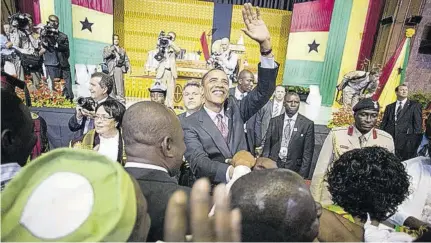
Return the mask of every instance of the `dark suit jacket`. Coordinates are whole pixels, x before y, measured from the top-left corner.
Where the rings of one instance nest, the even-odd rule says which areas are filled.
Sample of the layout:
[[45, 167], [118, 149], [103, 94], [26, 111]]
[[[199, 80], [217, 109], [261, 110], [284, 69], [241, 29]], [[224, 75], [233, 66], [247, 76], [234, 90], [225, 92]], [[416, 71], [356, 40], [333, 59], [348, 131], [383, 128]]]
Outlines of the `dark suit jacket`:
[[203, 107], [197, 112], [186, 118], [183, 126], [185, 137], [186, 149], [185, 156], [186, 160], [190, 162], [191, 169], [197, 178], [204, 177], [208, 177], [212, 183], [219, 183], [226, 182], [226, 172], [229, 165], [225, 163], [225, 159], [232, 158], [235, 153], [241, 150], [247, 150], [247, 144], [244, 131], [244, 123], [247, 121], [266, 104], [274, 91], [278, 68], [272, 69], [259, 68], [259, 81], [257, 87], [252, 91], [242, 100], [238, 102], [230, 95], [226, 101], [224, 110], [225, 114], [229, 119], [228, 130], [229, 128], [228, 143], [223, 139], [222, 135]]
[[53, 52], [56, 54], [57, 60], [51, 60], [51, 55], [44, 55], [45, 60], [44, 61], [45, 65], [50, 65], [54, 64], [58, 60], [59, 65], [63, 68], [67, 68], [70, 66], [68, 60], [68, 59], [70, 55], [69, 47], [69, 43], [67, 35], [59, 31], [57, 40], [56, 42], [58, 43], [58, 47], [48, 46], [44, 46], [46, 49], [46, 51], [51, 53]]
[[[261, 117], [261, 136], [261, 146], [263, 146], [265, 142], [267, 132], [271, 118], [272, 118], [273, 106], [274, 101], [272, 100], [270, 100], [259, 112], [259, 113]], [[285, 109], [284, 104], [281, 108], [281, 114], [283, 114], [285, 113]]]
[[396, 102], [391, 104], [386, 107], [380, 128], [385, 131], [389, 133], [394, 138], [395, 148], [395, 152], [397, 156], [401, 157], [401, 159], [406, 160], [415, 157], [416, 152], [418, 147], [420, 143], [422, 132], [422, 108], [420, 104], [414, 101], [407, 100], [402, 110], [401, 111], [397, 121], [395, 121], [396, 106]]
[[283, 135], [283, 131], [285, 114], [282, 115], [272, 118], [270, 122], [263, 151], [263, 157], [266, 157], [276, 161], [279, 168], [286, 168], [295, 171], [303, 177], [308, 178], [314, 150], [315, 143], [314, 130], [314, 122], [299, 113], [295, 123], [291, 138], [288, 147], [288, 153], [286, 162], [282, 162], [279, 158], [279, 152], [281, 148], [281, 144]]
[[184, 112], [176, 116], [179, 118], [179, 119], [182, 124], [184, 120], [185, 120], [186, 116], [186, 114], [187, 112]]
[[126, 171], [137, 180], [148, 204], [148, 212], [151, 218], [151, 225], [147, 240], [149, 242], [154, 242], [158, 240], [163, 240], [164, 232], [164, 225], [165, 213], [170, 197], [176, 190], [180, 189], [184, 191], [188, 194], [190, 194], [190, 188], [179, 186], [176, 180], [168, 175], [166, 172], [150, 169], [137, 168], [125, 167]]
[[[85, 124], [87, 120], [87, 118], [88, 117], [84, 116], [81, 123], [78, 123], [77, 119], [76, 118], [76, 111], [75, 114], [69, 119], [69, 123], [68, 123], [70, 131], [74, 132], [78, 132], [79, 133], [75, 135], [75, 138], [79, 138], [80, 136], [84, 135]], [[106, 100], [115, 100], [117, 99], [110, 97], [112, 96], [108, 96]]]
[[[264, 113], [259, 112], [264, 108], [262, 108], [246, 122], [246, 130], [247, 134], [246, 136], [248, 148], [249, 152], [253, 154], [254, 155], [256, 155], [256, 147], [257, 147], [261, 146], [262, 140], [262, 131], [261, 127], [262, 123], [262, 115], [260, 115]], [[239, 102], [235, 97], [235, 91], [236, 87], [234, 87], [229, 89], [229, 94], [238, 102]]]

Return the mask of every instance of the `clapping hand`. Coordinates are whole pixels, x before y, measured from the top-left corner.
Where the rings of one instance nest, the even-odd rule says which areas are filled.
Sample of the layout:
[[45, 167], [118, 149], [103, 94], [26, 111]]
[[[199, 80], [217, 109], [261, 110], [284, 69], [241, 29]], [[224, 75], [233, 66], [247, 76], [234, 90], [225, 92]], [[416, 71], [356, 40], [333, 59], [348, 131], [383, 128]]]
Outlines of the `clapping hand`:
[[[230, 198], [226, 193], [225, 185], [219, 185], [215, 188], [214, 195], [214, 202], [216, 206], [214, 218], [207, 217], [211, 206], [210, 194], [210, 184], [207, 178], [197, 180], [192, 189], [190, 200], [190, 206], [191, 210], [190, 221], [193, 242], [240, 242], [241, 238], [240, 234], [241, 230], [241, 214], [239, 209], [230, 210]], [[178, 190], [170, 198], [166, 212], [164, 234], [164, 242], [183, 242], [185, 238], [187, 226], [187, 196], [185, 192]]]
[[256, 11], [253, 11], [253, 6], [249, 3], [245, 3], [242, 11], [243, 19], [246, 27], [241, 30], [252, 39], [259, 43], [261, 48], [261, 52], [265, 51], [269, 51], [271, 48], [270, 38], [270, 34], [268, 29], [261, 17], [259, 7], [256, 7]]

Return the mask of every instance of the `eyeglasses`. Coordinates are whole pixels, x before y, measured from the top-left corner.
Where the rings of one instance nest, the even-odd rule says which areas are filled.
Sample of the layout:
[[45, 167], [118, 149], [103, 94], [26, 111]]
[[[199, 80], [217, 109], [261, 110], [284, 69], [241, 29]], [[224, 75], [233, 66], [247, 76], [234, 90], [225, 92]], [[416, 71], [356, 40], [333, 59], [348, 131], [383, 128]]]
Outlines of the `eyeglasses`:
[[103, 116], [95, 116], [94, 119], [95, 120], [107, 121], [108, 120], [115, 119], [113, 117], [107, 116], [101, 115]]

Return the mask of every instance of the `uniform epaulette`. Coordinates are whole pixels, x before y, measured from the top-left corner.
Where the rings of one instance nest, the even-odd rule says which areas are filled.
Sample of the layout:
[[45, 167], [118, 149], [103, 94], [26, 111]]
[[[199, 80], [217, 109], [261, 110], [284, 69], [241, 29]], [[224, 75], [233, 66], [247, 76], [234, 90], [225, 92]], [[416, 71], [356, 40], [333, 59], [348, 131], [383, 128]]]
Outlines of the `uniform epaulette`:
[[345, 126], [343, 127], [336, 127], [332, 128], [332, 131], [335, 131], [333, 132], [338, 131], [344, 131], [348, 129], [349, 127], [350, 126]]
[[374, 129], [377, 133], [379, 136], [387, 137], [388, 138], [393, 139], [391, 135], [388, 133], [382, 130], [378, 129]]

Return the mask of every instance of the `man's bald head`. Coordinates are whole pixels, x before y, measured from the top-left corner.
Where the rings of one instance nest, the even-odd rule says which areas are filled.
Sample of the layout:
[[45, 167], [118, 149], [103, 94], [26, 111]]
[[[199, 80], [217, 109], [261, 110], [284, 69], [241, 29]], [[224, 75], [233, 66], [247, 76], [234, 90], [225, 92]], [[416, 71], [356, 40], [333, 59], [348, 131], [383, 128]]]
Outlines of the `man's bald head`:
[[279, 242], [294, 241], [313, 241], [318, 234], [320, 209], [317, 209], [314, 201], [308, 188], [301, 177], [294, 172], [286, 169], [269, 169], [267, 170], [254, 171], [238, 179], [233, 185], [231, 189], [232, 200], [231, 204], [233, 208], [237, 207], [241, 210], [242, 216], [242, 240], [246, 242], [269, 241]]
[[250, 92], [253, 88], [253, 85], [255, 81], [254, 76], [254, 74], [250, 71], [245, 69], [241, 71], [238, 76], [238, 88], [242, 93], [246, 92]]
[[122, 124], [123, 130], [123, 135], [127, 157], [130, 157], [143, 159], [168, 169], [179, 169], [185, 148], [183, 133], [180, 122], [174, 113], [163, 105], [155, 102], [147, 101], [136, 103], [127, 109], [124, 115]]

